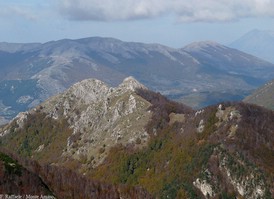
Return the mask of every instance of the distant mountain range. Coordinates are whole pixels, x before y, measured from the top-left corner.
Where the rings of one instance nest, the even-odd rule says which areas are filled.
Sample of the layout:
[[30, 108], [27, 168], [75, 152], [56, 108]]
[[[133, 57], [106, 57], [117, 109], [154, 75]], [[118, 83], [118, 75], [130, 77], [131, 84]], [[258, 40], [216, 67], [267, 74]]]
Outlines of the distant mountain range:
[[274, 110], [274, 79], [258, 89], [250, 95], [245, 98], [244, 101], [245, 102], [256, 104], [270, 109]]
[[75, 40], [67, 39], [45, 43], [21, 44], [0, 43], [0, 119], [3, 123], [12, 118], [19, 112], [26, 110], [38, 104], [51, 96], [63, 91], [74, 83], [87, 78], [97, 78], [112, 86], [117, 86], [126, 77], [130, 75], [134, 77], [150, 89], [163, 94], [173, 99], [179, 100], [191, 106], [196, 108], [221, 101], [232, 100], [241, 100], [254, 89], [268, 81], [274, 77], [274, 65], [252, 56], [231, 48], [212, 42], [200, 42], [192, 44], [180, 49], [176, 49], [157, 44], [146, 44], [121, 41], [117, 39], [94, 37]]
[[272, 63], [274, 63], [274, 31], [264, 31], [255, 29], [247, 33], [240, 38], [233, 42], [229, 45], [230, 47], [238, 49], [244, 52], [249, 53], [255, 56], [259, 57]]
[[[36, 187], [28, 186], [30, 181], [36, 180], [41, 185], [41, 189], [46, 187], [49, 191], [49, 195], [53, 195], [59, 198], [200, 198], [237, 198], [262, 199], [274, 197], [274, 155], [274, 112], [255, 105], [240, 103], [222, 103], [195, 111], [185, 105], [169, 100], [165, 97], [148, 89], [132, 77], [128, 77], [116, 87], [110, 87], [104, 82], [94, 79], [87, 79], [75, 84], [67, 90], [60, 94], [49, 99], [35, 108], [20, 114], [9, 124], [0, 128], [0, 149], [5, 148], [0, 155], [0, 170], [7, 180], [1, 181], [0, 188], [5, 193], [12, 189], [18, 190], [18, 186], [11, 179], [21, 182], [22, 186], [29, 187], [24, 192], [33, 191]], [[12, 154], [18, 163], [5, 155], [5, 150]], [[31, 177], [26, 169], [33, 172]], [[24, 176], [19, 176], [20, 171]]]

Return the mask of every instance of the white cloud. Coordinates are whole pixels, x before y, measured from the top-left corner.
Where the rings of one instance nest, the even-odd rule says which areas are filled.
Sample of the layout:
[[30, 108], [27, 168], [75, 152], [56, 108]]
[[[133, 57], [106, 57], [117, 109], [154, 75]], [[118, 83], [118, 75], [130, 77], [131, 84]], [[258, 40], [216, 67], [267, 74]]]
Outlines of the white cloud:
[[8, 20], [14, 19], [18, 20], [18, 18], [23, 19], [25, 19], [29, 21], [38, 21], [44, 18], [54, 15], [56, 16], [56, 10], [57, 5], [55, 0], [46, 0], [48, 1], [40, 0], [16, 0], [2, 1], [0, 0], [0, 18]]
[[108, 21], [117, 20], [123, 20], [143, 18], [147, 18], [160, 15], [162, 12], [166, 12], [165, 8], [163, 7], [163, 3], [159, 4], [157, 0], [138, 0], [140, 1], [132, 0], [121, 0], [117, 1], [111, 0], [76, 0], [78, 1], [72, 0], [60, 0], [60, 9], [62, 13], [66, 15], [70, 18], [78, 20], [104, 20]]
[[4, 6], [6, 7], [1, 6], [0, 11], [0, 17], [7, 17], [5, 18], [17, 17], [24, 18], [28, 20], [35, 20], [37, 19], [37, 15], [30, 9], [27, 7], [23, 6], [11, 5]]
[[127, 20], [158, 17], [166, 14], [175, 15], [178, 21], [184, 22], [205, 21], [209, 22], [230, 21], [248, 17], [274, 17], [274, 0], [191, 0], [193, 1], [187, 0], [59, 0], [59, 4], [61, 13], [70, 19], [79, 20], [91, 20], [108, 21]]

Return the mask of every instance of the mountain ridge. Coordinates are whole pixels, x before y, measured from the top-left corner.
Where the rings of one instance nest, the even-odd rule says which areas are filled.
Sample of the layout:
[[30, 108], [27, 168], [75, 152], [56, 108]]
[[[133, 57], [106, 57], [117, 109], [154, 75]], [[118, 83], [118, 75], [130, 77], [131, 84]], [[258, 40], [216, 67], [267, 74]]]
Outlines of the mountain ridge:
[[[178, 49], [172, 48], [158, 44], [146, 44], [134, 42], [125, 42], [111, 38], [94, 37], [75, 40], [62, 40], [30, 45], [31, 49], [11, 53], [0, 51], [0, 116], [7, 120], [12, 119], [18, 112], [23, 111], [40, 103], [50, 97], [63, 91], [73, 84], [84, 79], [91, 78], [99, 79], [112, 86], [117, 86], [126, 76], [133, 76], [148, 88], [172, 98], [197, 108], [225, 100], [240, 100], [254, 89], [273, 78], [274, 74], [273, 70], [274, 65], [230, 48], [215, 44], [209, 43], [200, 51], [190, 52], [190, 46], [186, 49], [182, 48]], [[14, 89], [19, 92], [14, 94]]]
[[[56, 196], [82, 189], [79, 183], [71, 188], [72, 179], [86, 183], [83, 176], [97, 183], [89, 184], [85, 192], [81, 192], [77, 194], [88, 193], [88, 187], [94, 187], [96, 194], [100, 186], [115, 190], [112, 185], [121, 185], [129, 187], [127, 192], [129, 198], [138, 193], [156, 198], [162, 197], [177, 198], [229, 198], [233, 197], [256, 198], [270, 198], [274, 196], [273, 172], [274, 126], [272, 120], [274, 112], [261, 107], [241, 102], [235, 103], [228, 102], [210, 106], [196, 111], [180, 103], [171, 101], [159, 94], [145, 88], [133, 78], [129, 77], [119, 86], [112, 88], [108, 86], [100, 80], [90, 79], [77, 83], [62, 93], [53, 97], [30, 111], [21, 114], [9, 124], [1, 128], [0, 146], [7, 148], [22, 158], [30, 158], [43, 165], [51, 165], [44, 167], [34, 167], [53, 191]], [[55, 187], [60, 178], [62, 183]]]

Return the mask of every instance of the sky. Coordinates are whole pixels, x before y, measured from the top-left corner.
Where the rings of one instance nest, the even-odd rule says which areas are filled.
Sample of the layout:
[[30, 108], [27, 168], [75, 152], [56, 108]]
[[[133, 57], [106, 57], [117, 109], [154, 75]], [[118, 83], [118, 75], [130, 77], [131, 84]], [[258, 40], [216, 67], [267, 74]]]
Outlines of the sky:
[[179, 48], [196, 41], [212, 40], [226, 45], [237, 39], [246, 33], [254, 29], [265, 30], [274, 30], [274, 0], [0, 0], [0, 42], [24, 43], [37, 42], [45, 42], [67, 38], [74, 39], [97, 36], [106, 37], [111, 37], [126, 41], [130, 41], [148, 43], [158, 43], [172, 47]]

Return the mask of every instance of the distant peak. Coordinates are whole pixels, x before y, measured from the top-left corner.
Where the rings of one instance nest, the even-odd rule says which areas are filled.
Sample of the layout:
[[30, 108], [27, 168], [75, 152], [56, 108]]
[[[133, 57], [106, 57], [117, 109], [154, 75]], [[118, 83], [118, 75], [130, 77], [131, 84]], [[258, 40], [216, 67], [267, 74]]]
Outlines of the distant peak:
[[254, 29], [252, 30], [245, 35], [250, 35], [248, 34], [253, 35], [265, 35], [274, 36], [274, 31], [270, 30], [264, 30]]
[[199, 42], [194, 42], [184, 47], [183, 49], [188, 51], [189, 50], [193, 51], [194, 50], [200, 50], [207, 47], [222, 47], [224, 46], [214, 41], [201, 41]]
[[134, 91], [137, 89], [147, 89], [144, 85], [137, 81], [134, 77], [130, 76], [126, 78], [125, 78], [121, 84], [120, 83], [119, 88], [121, 88]]
[[121, 43], [122, 41], [118, 39], [109, 37], [88, 37], [86, 38], [76, 39], [76, 41], [87, 43], [85, 42], [93, 42], [97, 43], [95, 42], [108, 43]]

